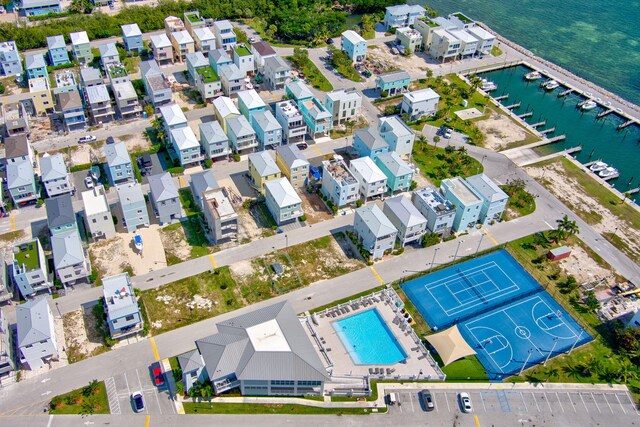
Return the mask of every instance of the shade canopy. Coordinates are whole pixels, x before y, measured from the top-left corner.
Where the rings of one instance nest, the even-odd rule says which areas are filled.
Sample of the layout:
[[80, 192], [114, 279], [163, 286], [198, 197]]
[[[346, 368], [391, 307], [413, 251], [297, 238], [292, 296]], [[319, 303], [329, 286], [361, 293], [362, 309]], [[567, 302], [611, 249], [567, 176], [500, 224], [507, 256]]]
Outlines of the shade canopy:
[[430, 344], [434, 347], [441, 358], [445, 366], [457, 360], [470, 355], [475, 355], [476, 353], [473, 349], [465, 340], [460, 333], [456, 324], [455, 326], [433, 335], [426, 337]]

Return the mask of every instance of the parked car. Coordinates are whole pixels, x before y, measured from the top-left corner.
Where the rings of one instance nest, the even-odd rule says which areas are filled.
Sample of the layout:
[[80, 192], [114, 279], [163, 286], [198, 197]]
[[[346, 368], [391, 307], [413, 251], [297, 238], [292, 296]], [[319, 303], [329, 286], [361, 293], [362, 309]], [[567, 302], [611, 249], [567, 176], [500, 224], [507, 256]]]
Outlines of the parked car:
[[158, 363], [154, 366], [153, 370], [154, 384], [159, 387], [163, 385], [165, 382], [164, 374], [161, 367], [159, 363]]
[[134, 411], [139, 412], [143, 411], [145, 407], [144, 403], [144, 399], [142, 394], [140, 391], [136, 391], [131, 394], [131, 399], [133, 403]]
[[250, 43], [255, 43], [256, 41], [257, 40], [253, 37], [250, 37], [249, 40]]
[[451, 128], [447, 128], [444, 134], [444, 138], [446, 139], [450, 139], [452, 135], [452, 130]]
[[114, 138], [110, 136], [106, 138], [106, 144], [114, 144], [115, 142]]
[[300, 143], [299, 143], [296, 145], [298, 149], [303, 150], [308, 148], [308, 144], [304, 142]]
[[83, 143], [93, 142], [96, 141], [96, 137], [92, 135], [88, 135], [80, 138], [79, 137], [78, 143], [82, 144]]
[[397, 399], [396, 394], [395, 392], [389, 392], [387, 396], [387, 401], [389, 405], [394, 405], [397, 403]]
[[473, 407], [470, 398], [469, 394], [465, 392], [461, 392], [460, 394], [459, 392], [459, 396], [461, 407], [463, 412], [467, 413], [471, 413], [473, 411]]
[[90, 176], [86, 176], [84, 180], [86, 187], [89, 189], [94, 187], [94, 183], [92, 178]]
[[425, 389], [420, 392], [420, 398], [423, 404], [426, 411], [433, 411], [435, 408], [435, 404], [433, 400], [433, 398], [429, 390]]

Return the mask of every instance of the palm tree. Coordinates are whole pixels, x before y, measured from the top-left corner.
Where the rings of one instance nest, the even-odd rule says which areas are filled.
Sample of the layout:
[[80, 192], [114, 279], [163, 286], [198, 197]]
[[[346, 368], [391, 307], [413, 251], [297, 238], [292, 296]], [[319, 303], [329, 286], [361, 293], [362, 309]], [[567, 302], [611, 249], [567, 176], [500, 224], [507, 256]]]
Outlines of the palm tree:
[[545, 374], [547, 378], [550, 378], [555, 377], [555, 378], [559, 377], [559, 372], [558, 368], [554, 367], [549, 367], [545, 370]]
[[556, 221], [559, 230], [563, 230], [567, 236], [571, 236], [579, 233], [579, 228], [575, 220], [570, 220], [566, 214], [562, 219]]
[[417, 139], [418, 142], [421, 150], [424, 150], [425, 146], [428, 142], [427, 138], [424, 135], [420, 134]]
[[435, 135], [433, 139], [434, 145], [434, 151], [437, 147], [437, 146], [441, 139], [440, 136], [436, 135], [436, 137]]
[[556, 228], [558, 229], [550, 230], [549, 235], [550, 239], [556, 242], [560, 242], [560, 241], [565, 239], [567, 235], [565, 231], [560, 228]]
[[627, 383], [629, 380], [638, 378], [638, 372], [636, 366], [628, 359], [621, 359], [616, 373], [618, 379], [624, 383]]
[[580, 379], [583, 375], [583, 370], [582, 366], [572, 363], [573, 364], [568, 364], [561, 369], [571, 378], [573, 378], [576, 380]]

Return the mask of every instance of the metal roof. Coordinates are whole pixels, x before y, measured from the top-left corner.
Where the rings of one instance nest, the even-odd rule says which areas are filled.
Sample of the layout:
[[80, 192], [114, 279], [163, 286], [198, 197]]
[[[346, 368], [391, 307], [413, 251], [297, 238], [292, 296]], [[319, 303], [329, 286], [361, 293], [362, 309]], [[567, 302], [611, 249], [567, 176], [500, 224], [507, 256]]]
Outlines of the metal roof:
[[7, 188], [12, 189], [23, 186], [34, 185], [34, 171], [30, 161], [23, 161], [21, 162], [12, 162], [7, 164]]
[[86, 31], [82, 31], [80, 32], [76, 32], [70, 33], [70, 38], [72, 45], [86, 44], [90, 43], [88, 36]]
[[163, 172], [163, 173], [152, 175], [148, 177], [148, 181], [151, 193], [156, 203], [161, 201], [174, 199], [179, 197], [177, 188], [169, 172]]
[[394, 82], [400, 80], [410, 79], [410, 75], [405, 71], [401, 70], [399, 71], [395, 71], [384, 74], [379, 75], [377, 78], [386, 83]]
[[445, 190], [445, 195], [449, 192], [455, 195], [458, 200], [466, 206], [473, 204], [483, 202], [481, 197], [462, 177], [456, 177], [442, 180], [441, 185]]
[[82, 263], [85, 261], [84, 253], [81, 240], [77, 230], [70, 230], [50, 237], [53, 256], [54, 266], [56, 270]]
[[167, 36], [166, 34], [162, 33], [163, 34], [152, 35], [150, 36], [151, 44], [152, 44], [154, 48], [158, 49], [170, 47], [172, 46], [171, 42]]
[[215, 40], [215, 36], [211, 30], [207, 27], [200, 27], [193, 29], [194, 38], [196, 38], [201, 42], [213, 40]]
[[46, 68], [46, 62], [42, 53], [24, 53], [25, 63], [25, 67], [27, 70], [32, 69], [42, 68]]
[[61, 195], [49, 198], [45, 201], [48, 225], [50, 229], [54, 227], [62, 226], [71, 223], [75, 223], [76, 219], [70, 194]]
[[145, 203], [144, 195], [142, 190], [142, 186], [137, 183], [126, 183], [128, 184], [116, 185], [116, 191], [118, 195], [118, 199], [121, 206], [122, 207], [137, 203]]
[[122, 32], [124, 36], [125, 37], [129, 38], [130, 37], [142, 36], [142, 33], [137, 23], [132, 23], [134, 24], [127, 24], [121, 25]]
[[204, 368], [204, 361], [201, 355], [196, 349], [183, 353], [177, 356], [177, 360], [180, 367], [183, 373], [185, 373], [197, 370]]
[[46, 154], [40, 159], [41, 178], [43, 182], [67, 177], [67, 169], [66, 165], [64, 161], [64, 156], [61, 154], [50, 155]]
[[175, 103], [159, 107], [160, 113], [163, 118], [164, 122], [169, 126], [173, 126], [188, 123], [187, 119], [179, 105]]
[[258, 108], [266, 108], [266, 104], [264, 102], [258, 94], [253, 88], [249, 90], [245, 90], [237, 92], [238, 102], [241, 102], [250, 110]]
[[367, 147], [371, 150], [374, 150], [386, 147], [388, 147], [387, 143], [379, 134], [379, 133], [370, 127], [365, 128], [357, 130], [354, 135], [354, 139], [359, 139]]
[[251, 135], [255, 135], [255, 132], [252, 127], [249, 123], [245, 116], [240, 115], [231, 118], [227, 120], [227, 126], [229, 131], [233, 133], [237, 137], [241, 137]]
[[214, 22], [214, 27], [220, 31], [220, 30], [229, 29], [233, 30], [233, 27], [231, 23], [227, 20], [220, 20]]
[[406, 93], [403, 96], [408, 99], [413, 103], [434, 100], [440, 99], [440, 95], [430, 88], [425, 89], [419, 90]]
[[209, 66], [209, 62], [208, 60], [201, 51], [191, 53], [187, 53], [185, 57], [186, 57], [187, 64], [191, 66], [192, 68], [196, 69]]
[[253, 124], [264, 132], [270, 132], [278, 130], [282, 130], [282, 127], [270, 111], [260, 111], [252, 114]]
[[279, 72], [290, 71], [291, 67], [279, 56], [272, 56], [266, 58], [264, 67], [273, 71], [274, 72]]
[[265, 192], [270, 194], [280, 208], [286, 207], [302, 203], [300, 198], [295, 190], [286, 178], [279, 178], [265, 182]]
[[103, 148], [107, 163], [110, 167], [132, 163], [128, 152], [125, 143], [121, 141], [113, 144], [106, 144]]
[[82, 68], [80, 71], [80, 76], [84, 84], [85, 83], [86, 85], [86, 82], [96, 80], [103, 81], [103, 78], [101, 73], [98, 69], [91, 67], [85, 67], [87, 68]]
[[400, 5], [390, 6], [386, 7], [386, 11], [390, 14], [396, 16], [403, 15], [407, 15], [413, 13], [425, 13], [426, 11], [424, 8], [418, 5], [398, 4]]
[[279, 173], [280, 171], [275, 161], [271, 156], [268, 151], [259, 151], [261, 152], [253, 153], [249, 154], [248, 158], [249, 162], [256, 170], [262, 177], [271, 175]]
[[195, 147], [199, 147], [199, 143], [191, 127], [187, 126], [180, 128], [171, 130], [171, 138], [175, 143], [179, 150], [185, 150], [190, 149]]
[[359, 34], [352, 30], [346, 30], [341, 34], [343, 38], [347, 39], [348, 41], [354, 45], [360, 43], [366, 43], [366, 40]]
[[194, 41], [188, 31], [184, 30], [181, 31], [171, 32], [172, 39], [173, 37], [179, 45], [185, 44], [194, 43]]
[[46, 38], [47, 42], [47, 45], [49, 50], [54, 49], [66, 48], [66, 44], [64, 38], [65, 37], [61, 35], [58, 35], [54, 36], [50, 36]]
[[412, 129], [408, 127], [404, 121], [398, 116], [394, 115], [395, 116], [382, 117], [379, 119], [379, 123], [378, 130], [381, 135], [385, 133], [389, 132], [393, 133], [396, 137], [407, 136], [411, 136], [415, 137], [415, 134]]
[[413, 173], [413, 169], [403, 160], [400, 157], [396, 152], [389, 152], [387, 153], [382, 153], [377, 155], [376, 159], [376, 163], [380, 162], [396, 177], [404, 176]]
[[233, 62], [231, 58], [229, 56], [224, 49], [217, 49], [209, 52], [209, 57], [210, 63], [217, 64], [231, 63]]
[[108, 315], [109, 319], [113, 320], [140, 312], [136, 297], [127, 273], [120, 274], [108, 277], [102, 279], [103, 291]]
[[391, 216], [395, 216], [406, 229], [420, 224], [426, 224], [427, 221], [417, 208], [412, 204], [410, 200], [402, 195], [387, 199], [384, 205], [384, 212], [387, 212]]
[[386, 216], [380, 208], [375, 204], [370, 204], [355, 210], [356, 217], [360, 217], [365, 226], [369, 229], [376, 238], [383, 237], [393, 233], [397, 233], [397, 230], [390, 220]]
[[99, 50], [101, 58], [108, 57], [119, 57], [119, 53], [118, 51], [115, 43], [106, 43], [108, 44], [103, 44], [99, 46]]
[[240, 80], [245, 78], [246, 74], [241, 71], [235, 64], [231, 63], [226, 63], [219, 66], [220, 74], [225, 77], [229, 81]]
[[43, 298], [29, 300], [22, 305], [17, 305], [16, 310], [17, 338], [19, 348], [50, 339], [55, 335], [55, 331], [51, 329], [51, 325], [49, 321], [50, 311], [48, 307], [47, 300]]
[[354, 159], [350, 161], [350, 168], [354, 173], [357, 172], [360, 177], [364, 180], [365, 184], [370, 183], [381, 181], [386, 181], [387, 177], [374, 162], [371, 158], [366, 156], [360, 158]]
[[313, 93], [311, 91], [303, 82], [299, 81], [292, 81], [286, 85], [286, 89], [293, 95], [296, 100], [301, 100], [308, 99], [313, 97]]
[[277, 155], [281, 157], [287, 166], [291, 169], [310, 165], [309, 163], [304, 155], [300, 149], [295, 145], [283, 145], [285, 146], [280, 146], [276, 149]]
[[228, 138], [219, 122], [215, 121], [211, 121], [199, 124], [200, 136], [201, 142], [203, 139], [206, 143], [211, 144], [228, 141]]
[[191, 175], [191, 180], [190, 185], [195, 198], [197, 199], [201, 198], [203, 192], [214, 189], [219, 188], [219, 185], [213, 174], [213, 173], [210, 169], [197, 173]]
[[484, 198], [490, 202], [495, 202], [508, 199], [509, 197], [496, 183], [483, 173], [466, 178], [466, 182]]
[[105, 102], [110, 102], [111, 100], [107, 87], [103, 84], [97, 84], [99, 85], [92, 86], [85, 88], [90, 105], [91, 104]]
[[219, 115], [224, 118], [228, 117], [230, 115], [241, 115], [238, 109], [230, 98], [225, 96], [219, 96], [213, 100], [213, 106], [215, 110], [217, 110]]

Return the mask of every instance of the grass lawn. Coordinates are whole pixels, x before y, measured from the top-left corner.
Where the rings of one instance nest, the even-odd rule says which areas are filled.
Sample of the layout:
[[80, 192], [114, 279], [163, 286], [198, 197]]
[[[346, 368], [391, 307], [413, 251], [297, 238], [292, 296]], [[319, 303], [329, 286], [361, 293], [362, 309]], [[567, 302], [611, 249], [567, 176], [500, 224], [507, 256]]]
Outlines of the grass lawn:
[[7, 242], [9, 242], [23, 238], [25, 236], [25, 232], [22, 230], [16, 230], [14, 231], [8, 232], [1, 235], [0, 236], [0, 241]]
[[153, 289], [142, 291], [140, 299], [148, 314], [150, 325], [150, 330], [155, 334], [162, 333], [240, 308], [244, 306], [237, 296], [237, 286], [229, 271], [228, 267], [219, 267], [214, 273], [206, 272]]
[[[447, 375], [446, 381], [464, 382], [471, 381], [488, 381], [488, 377], [485, 369], [476, 356], [468, 356], [458, 360], [442, 368], [443, 372]], [[432, 354], [441, 367], [442, 366], [442, 362], [440, 358], [437, 354]]]
[[496, 56], [500, 56], [504, 53], [503, 52], [499, 47], [494, 45], [492, 48], [491, 53], [491, 55]]
[[503, 218], [509, 220], [528, 215], [534, 212], [536, 208], [535, 198], [523, 188], [517, 188], [511, 185], [503, 185], [499, 187], [508, 194], [509, 198]]
[[[200, 402], [196, 403], [188, 402], [184, 402], [185, 414], [276, 414], [299, 415], [306, 415], [319, 414], [324, 415], [333, 414], [356, 415], [366, 415], [371, 413], [369, 409], [363, 408], [325, 408], [292, 404], [259, 404], [247, 403], [243, 404], [227, 403], [210, 403]], [[383, 412], [381, 407], [377, 412]]]
[[138, 57], [127, 57], [124, 61], [124, 65], [126, 69], [126, 70], [129, 75], [137, 73], [139, 69], [139, 64], [142, 58]]
[[456, 150], [447, 154], [446, 148], [435, 147], [428, 145], [421, 146], [417, 140], [414, 146], [412, 156], [413, 160], [420, 168], [421, 174], [428, 178], [434, 185], [439, 186], [442, 179], [458, 176], [466, 177], [480, 173], [484, 170], [480, 162], [469, 156]]
[[291, 55], [285, 58], [293, 63], [299, 67], [304, 74], [306, 79], [308, 79], [312, 86], [320, 90], [325, 92], [329, 92], [333, 90], [333, 86], [311, 60], [307, 58], [305, 62], [300, 64], [295, 64]]
[[97, 383], [97, 387], [93, 393], [88, 395], [84, 388], [74, 390], [68, 393], [57, 396], [52, 399], [49, 406], [49, 413], [58, 415], [63, 414], [110, 414], [110, 412], [105, 384], [103, 381]]

